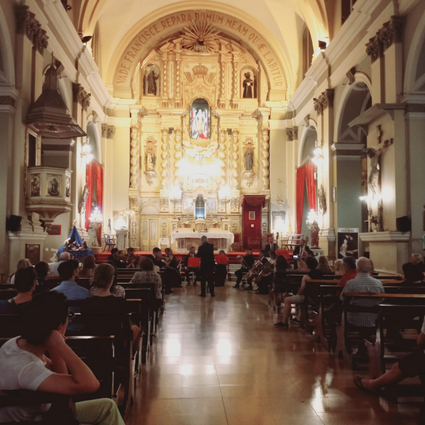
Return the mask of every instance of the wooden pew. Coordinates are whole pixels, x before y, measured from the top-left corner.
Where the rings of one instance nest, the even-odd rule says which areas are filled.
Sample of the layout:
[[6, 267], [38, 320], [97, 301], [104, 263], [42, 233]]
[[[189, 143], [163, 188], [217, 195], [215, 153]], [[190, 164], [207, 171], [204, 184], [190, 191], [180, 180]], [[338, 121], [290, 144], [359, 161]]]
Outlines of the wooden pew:
[[[369, 357], [369, 377], [372, 379], [379, 377], [396, 362], [405, 357], [417, 349], [416, 339], [421, 329], [425, 312], [425, 304], [418, 305], [412, 304], [407, 305], [391, 304], [387, 301], [381, 304], [376, 335], [376, 340], [374, 344], [367, 342], [368, 353]], [[423, 398], [423, 386], [418, 378], [408, 378], [400, 384], [386, 387], [383, 391], [383, 396], [396, 404], [400, 395], [419, 395]], [[413, 298], [414, 301], [419, 300], [419, 298]]]
[[347, 313], [352, 312], [374, 313], [379, 315], [380, 309], [379, 304], [375, 307], [364, 307], [349, 305], [348, 302], [352, 297], [361, 298], [383, 300], [398, 304], [425, 304], [425, 294], [414, 294], [392, 293], [379, 294], [361, 293], [344, 293], [344, 313], [342, 322], [340, 326], [337, 326], [337, 336], [336, 353], [338, 356], [341, 352], [346, 361], [351, 360], [352, 362], [353, 369], [357, 368], [357, 363], [368, 360], [367, 356], [356, 358], [353, 357], [348, 354], [347, 343], [361, 343], [364, 341], [358, 337], [358, 329], [347, 322]]
[[[0, 392], [0, 408], [15, 406], [22, 406], [47, 404], [51, 404], [49, 411], [44, 415], [42, 421], [33, 421], [21, 422], [25, 425], [55, 425], [59, 424], [64, 425], [78, 425], [78, 421], [75, 420], [70, 406], [71, 396], [65, 395], [25, 390], [16, 390], [14, 391]], [[1, 425], [16, 425], [16, 422], [5, 422]]]

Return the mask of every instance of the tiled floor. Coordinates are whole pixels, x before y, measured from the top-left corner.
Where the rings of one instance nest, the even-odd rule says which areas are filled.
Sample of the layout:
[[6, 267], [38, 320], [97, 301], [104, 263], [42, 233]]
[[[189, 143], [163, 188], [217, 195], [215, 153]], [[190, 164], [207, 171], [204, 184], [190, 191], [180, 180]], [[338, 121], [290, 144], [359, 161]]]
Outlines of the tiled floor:
[[173, 295], [169, 296], [161, 325], [161, 330], [136, 391], [135, 403], [126, 416], [126, 425], [225, 425], [276, 425], [350, 425], [359, 424], [412, 425], [417, 423], [419, 407], [413, 404], [392, 404], [359, 391], [352, 382], [353, 371], [319, 345], [311, 342], [308, 335], [296, 326], [289, 329], [274, 328], [272, 315], [266, 305], [267, 297], [233, 289], [229, 283], [227, 288], [217, 288], [217, 298], [198, 298], [199, 288], [190, 287], [175, 290]]

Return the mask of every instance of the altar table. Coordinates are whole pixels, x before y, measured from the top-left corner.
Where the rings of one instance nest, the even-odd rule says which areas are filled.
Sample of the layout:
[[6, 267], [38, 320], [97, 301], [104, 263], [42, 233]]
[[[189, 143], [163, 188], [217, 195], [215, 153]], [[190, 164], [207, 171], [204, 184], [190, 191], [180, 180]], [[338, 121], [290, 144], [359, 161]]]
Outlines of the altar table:
[[184, 232], [173, 232], [171, 235], [171, 241], [172, 245], [177, 240], [178, 247], [177, 252], [180, 253], [187, 253], [191, 245], [197, 248], [201, 245], [201, 236], [208, 236], [208, 241], [214, 245], [214, 250], [218, 252], [218, 251], [223, 250], [226, 252], [228, 252], [231, 245], [234, 241], [234, 234], [230, 232]]

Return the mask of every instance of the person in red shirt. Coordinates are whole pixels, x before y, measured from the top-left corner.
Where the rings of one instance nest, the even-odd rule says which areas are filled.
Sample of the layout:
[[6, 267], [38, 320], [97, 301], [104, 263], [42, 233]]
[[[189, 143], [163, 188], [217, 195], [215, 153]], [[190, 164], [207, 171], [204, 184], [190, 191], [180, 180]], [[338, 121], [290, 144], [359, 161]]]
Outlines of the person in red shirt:
[[356, 259], [351, 256], [347, 256], [343, 258], [343, 266], [345, 270], [344, 274], [338, 282], [338, 286], [343, 287], [345, 286], [347, 282], [353, 279], [357, 276], [356, 263]]

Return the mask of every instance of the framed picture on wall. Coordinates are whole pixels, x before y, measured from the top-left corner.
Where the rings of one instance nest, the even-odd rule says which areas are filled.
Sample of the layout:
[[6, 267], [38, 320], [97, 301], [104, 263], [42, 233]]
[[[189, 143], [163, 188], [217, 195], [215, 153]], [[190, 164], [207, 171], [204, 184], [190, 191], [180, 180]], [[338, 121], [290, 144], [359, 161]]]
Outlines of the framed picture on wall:
[[249, 220], [255, 220], [255, 211], [249, 211]]
[[50, 235], [61, 235], [61, 225], [50, 225], [52, 226], [48, 226], [46, 230], [49, 236]]

